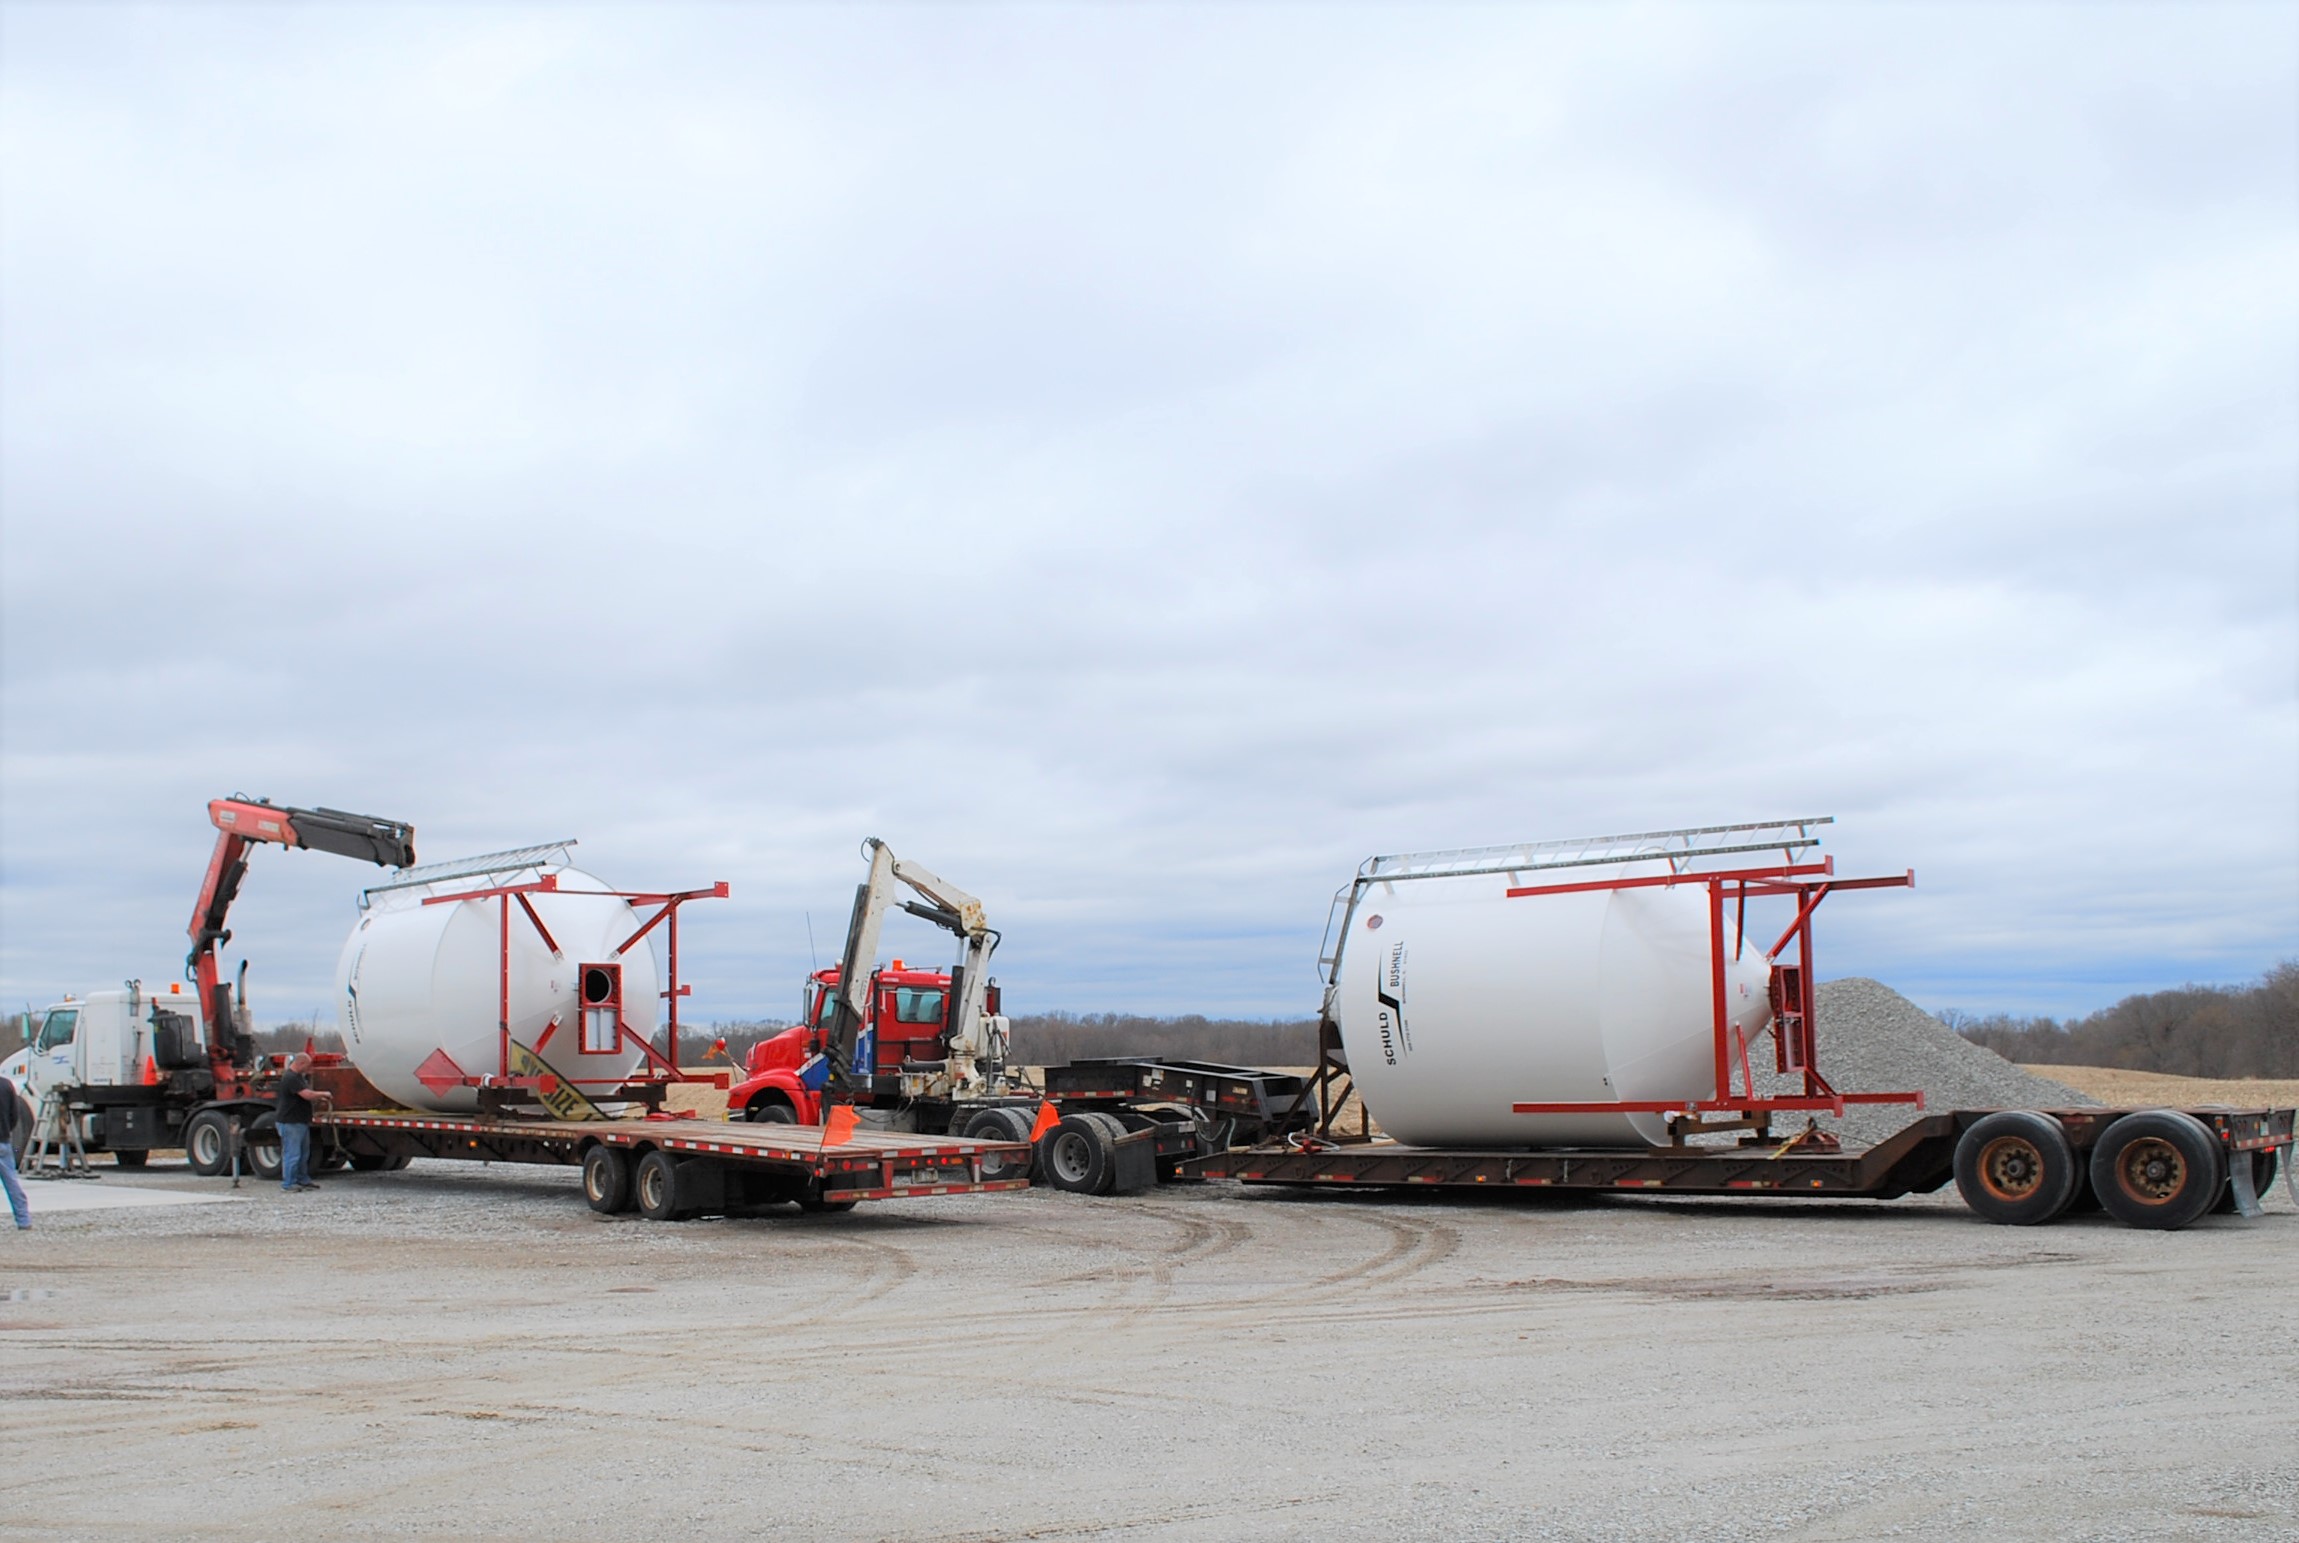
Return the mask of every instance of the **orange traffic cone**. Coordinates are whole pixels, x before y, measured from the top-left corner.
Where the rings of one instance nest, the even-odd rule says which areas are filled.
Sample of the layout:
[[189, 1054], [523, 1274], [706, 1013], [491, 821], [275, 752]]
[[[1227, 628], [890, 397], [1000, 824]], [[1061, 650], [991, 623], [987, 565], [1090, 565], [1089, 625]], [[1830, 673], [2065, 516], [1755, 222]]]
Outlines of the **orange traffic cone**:
[[157, 1070], [155, 1057], [147, 1055], [144, 1065], [142, 1081], [146, 1085], [156, 1085], [160, 1080]]

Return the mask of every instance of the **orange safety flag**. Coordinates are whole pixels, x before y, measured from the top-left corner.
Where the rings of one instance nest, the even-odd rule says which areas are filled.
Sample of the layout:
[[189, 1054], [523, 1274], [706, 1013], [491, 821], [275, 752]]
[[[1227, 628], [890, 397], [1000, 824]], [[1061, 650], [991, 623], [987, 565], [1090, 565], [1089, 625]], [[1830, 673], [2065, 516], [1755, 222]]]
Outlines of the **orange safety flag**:
[[844, 1144], [852, 1135], [859, 1123], [859, 1113], [852, 1105], [837, 1105], [829, 1110], [824, 1123], [824, 1132], [822, 1144], [825, 1148]]
[[1036, 1142], [1059, 1123], [1061, 1117], [1055, 1106], [1049, 1101], [1042, 1101], [1029, 1135], [1030, 1142]]

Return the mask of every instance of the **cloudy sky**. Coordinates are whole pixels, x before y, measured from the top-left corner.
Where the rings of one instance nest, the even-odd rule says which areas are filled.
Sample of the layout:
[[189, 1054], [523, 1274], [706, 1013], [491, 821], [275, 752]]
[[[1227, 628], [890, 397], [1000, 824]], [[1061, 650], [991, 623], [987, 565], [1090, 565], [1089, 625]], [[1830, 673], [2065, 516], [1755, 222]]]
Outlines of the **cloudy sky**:
[[[1832, 901], [1821, 972], [1876, 974], [1930, 1007], [2072, 1012], [2179, 981], [2240, 981], [2299, 951], [2299, 9], [2255, 7], [236, 7], [0, 6], [0, 1002], [174, 974], [209, 842], [204, 801], [234, 790], [412, 820], [426, 859], [574, 835], [590, 867], [625, 886], [734, 885], [687, 924], [698, 1017], [788, 1012], [814, 939], [831, 952], [871, 834], [985, 896], [1012, 1009], [1313, 1012], [1316, 945], [1330, 894], [1369, 853], [1827, 812], [1843, 871], [1918, 871], [1920, 888]], [[266, 849], [234, 917], [260, 1017], [318, 1008], [367, 868]]]

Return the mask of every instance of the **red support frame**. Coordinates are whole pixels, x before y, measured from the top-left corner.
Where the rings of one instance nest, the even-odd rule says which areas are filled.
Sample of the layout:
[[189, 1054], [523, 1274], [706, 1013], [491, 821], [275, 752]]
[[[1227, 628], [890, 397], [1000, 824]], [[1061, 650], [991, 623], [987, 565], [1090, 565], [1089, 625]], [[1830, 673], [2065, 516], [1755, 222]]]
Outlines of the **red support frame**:
[[[616, 1086], [628, 1086], [633, 1080], [663, 1083], [712, 1080], [688, 1077], [675, 1065], [679, 1000], [692, 992], [679, 978], [677, 910], [689, 900], [728, 897], [731, 886], [723, 880], [705, 889], [676, 892], [582, 891], [621, 899], [634, 907], [656, 905], [656, 913], [612, 951], [618, 959], [661, 923], [668, 921], [667, 988], [661, 995], [669, 1001], [667, 1033], [669, 1053], [658, 1051], [646, 1038], [618, 1019], [619, 1040], [638, 1044], [647, 1062], [647, 1073], [639, 1079], [613, 1079]], [[556, 875], [548, 874], [527, 883], [492, 886], [425, 897], [425, 906], [495, 899], [499, 910], [498, 1012], [498, 1072], [492, 1076], [465, 1076], [465, 1086], [517, 1087], [541, 1080], [512, 1076], [510, 1060], [509, 1007], [510, 919], [513, 900], [555, 957], [562, 951], [527, 896], [560, 892]]]
[[[1845, 1093], [1831, 1087], [1815, 1065], [1815, 983], [1812, 936], [1813, 911], [1834, 891], [1914, 886], [1913, 869], [1900, 876], [1835, 879], [1832, 858], [1820, 862], [1702, 873], [1647, 876], [1508, 888], [1508, 899], [1699, 884], [1707, 890], [1713, 1048], [1714, 1092], [1708, 1100], [1521, 1102], [1510, 1105], [1517, 1114], [1647, 1113], [1692, 1117], [1711, 1113], [1744, 1119], [1779, 1111], [1826, 1111], [1841, 1117], [1847, 1105], [1909, 1103], [1924, 1108], [1922, 1092]], [[1789, 898], [1796, 903], [1795, 919], [1766, 956], [1793, 985], [1796, 996], [1794, 1026], [1776, 1001], [1774, 1026], [1780, 1070], [1801, 1072], [1802, 1093], [1761, 1098], [1756, 1094], [1745, 1041], [1730, 1020], [1724, 922], [1728, 892], [1743, 929], [1750, 898]], [[1791, 941], [1797, 949], [1792, 963], [1778, 962]], [[1744, 1086], [1735, 1091], [1732, 1071], [1737, 1061]], [[1734, 959], [1746, 940], [1736, 939]]]

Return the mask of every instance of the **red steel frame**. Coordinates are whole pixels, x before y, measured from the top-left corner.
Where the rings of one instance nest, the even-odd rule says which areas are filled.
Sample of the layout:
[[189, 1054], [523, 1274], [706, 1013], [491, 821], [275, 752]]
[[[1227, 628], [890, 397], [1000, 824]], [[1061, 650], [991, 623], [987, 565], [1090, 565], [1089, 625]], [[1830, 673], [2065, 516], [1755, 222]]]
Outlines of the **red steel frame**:
[[[1787, 864], [1716, 872], [1656, 875], [1508, 888], [1509, 899], [1698, 884], [1708, 890], [1715, 1096], [1705, 1100], [1512, 1103], [1517, 1114], [1648, 1113], [1670, 1115], [1724, 1114], [1745, 1117], [1777, 1111], [1826, 1111], [1841, 1117], [1847, 1105], [1908, 1103], [1924, 1108], [1922, 1092], [1846, 1093], [1830, 1087], [1815, 1065], [1815, 979], [1813, 971], [1812, 915], [1821, 900], [1838, 891], [1914, 886], [1914, 875], [1838, 880], [1832, 858], [1815, 863]], [[1796, 902], [1795, 918], [1765, 957], [1775, 962], [1773, 1001], [1777, 1071], [1802, 1073], [1801, 1095], [1757, 1097], [1745, 1039], [1730, 1019], [1723, 921], [1728, 894], [1737, 908], [1735, 959], [1743, 944], [1748, 899], [1786, 897]], [[1779, 954], [1793, 942], [1796, 948], [1794, 964], [1778, 964]], [[1732, 1070], [1737, 1063], [1745, 1092], [1735, 1095]]]
[[[689, 1080], [675, 1064], [680, 999], [691, 994], [691, 987], [679, 982], [678, 910], [686, 901], [727, 897], [731, 889], [725, 880], [707, 889], [674, 892], [580, 891], [619, 898], [636, 908], [651, 905], [660, 907], [611, 953], [618, 959], [667, 920], [667, 989], [660, 994], [667, 1000], [667, 1055], [618, 1018], [618, 1050], [625, 1043], [635, 1043], [645, 1055], [647, 1071], [637, 1078], [599, 1079], [557, 1079], [572, 1084], [627, 1086], [634, 1082], [677, 1082]], [[462, 1077], [462, 1086], [541, 1089], [546, 1078], [512, 1075], [510, 1060], [509, 1009], [510, 919], [513, 900], [555, 957], [562, 951], [527, 897], [532, 894], [558, 892], [557, 875], [549, 874], [524, 884], [500, 885], [424, 898], [424, 906], [496, 899], [499, 909], [498, 1073]], [[538, 1053], [552, 1032], [547, 1029], [534, 1048]]]

